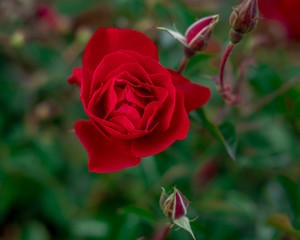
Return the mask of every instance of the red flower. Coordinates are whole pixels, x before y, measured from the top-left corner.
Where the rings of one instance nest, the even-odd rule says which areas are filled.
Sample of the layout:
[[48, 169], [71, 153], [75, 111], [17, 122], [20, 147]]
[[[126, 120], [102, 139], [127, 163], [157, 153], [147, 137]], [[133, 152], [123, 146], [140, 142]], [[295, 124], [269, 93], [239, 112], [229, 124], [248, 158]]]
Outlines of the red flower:
[[187, 112], [198, 108], [207, 102], [210, 96], [210, 90], [206, 87], [194, 84], [174, 71], [165, 68], [159, 64], [157, 48], [150, 39], [141, 33], [131, 30], [123, 30], [112, 28], [100, 28], [92, 37], [86, 47], [83, 57], [83, 65], [81, 69], [74, 69], [72, 76], [68, 79], [69, 83], [77, 83], [81, 89], [81, 100], [89, 120], [78, 120], [75, 125], [75, 132], [89, 154], [89, 169], [93, 172], [110, 172], [120, 170], [124, 168], [138, 165], [143, 157], [159, 153], [168, 147], [176, 140], [181, 140], [186, 137], [189, 127]]
[[300, 18], [300, 0], [259, 0], [258, 2], [260, 11], [265, 18], [276, 20], [282, 23], [290, 37], [293, 38], [300, 39], [300, 30], [299, 26]]

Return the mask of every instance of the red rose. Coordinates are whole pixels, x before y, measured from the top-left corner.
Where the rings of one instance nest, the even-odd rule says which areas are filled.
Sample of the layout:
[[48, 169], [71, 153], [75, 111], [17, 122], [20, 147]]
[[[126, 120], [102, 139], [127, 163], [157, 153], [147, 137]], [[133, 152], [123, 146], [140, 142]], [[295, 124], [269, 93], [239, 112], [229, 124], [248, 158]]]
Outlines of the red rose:
[[210, 96], [210, 90], [206, 87], [194, 84], [174, 71], [165, 68], [159, 64], [157, 48], [151, 40], [141, 33], [131, 30], [123, 30], [112, 28], [100, 28], [92, 37], [84, 50], [82, 69], [74, 69], [72, 76], [68, 79], [69, 83], [77, 83], [81, 89], [81, 100], [89, 120], [78, 120], [75, 125], [75, 132], [89, 154], [89, 169], [93, 172], [110, 172], [120, 170], [124, 168], [138, 165], [142, 158], [161, 152], [169, 146], [176, 140], [181, 140], [186, 137], [189, 127], [189, 121], [187, 112], [198, 108], [207, 102]]
[[300, 18], [300, 0], [260, 0], [258, 1], [259, 5], [259, 8], [263, 16], [266, 18], [272, 19], [281, 22], [286, 29], [290, 37], [300, 39], [300, 30], [299, 26]]

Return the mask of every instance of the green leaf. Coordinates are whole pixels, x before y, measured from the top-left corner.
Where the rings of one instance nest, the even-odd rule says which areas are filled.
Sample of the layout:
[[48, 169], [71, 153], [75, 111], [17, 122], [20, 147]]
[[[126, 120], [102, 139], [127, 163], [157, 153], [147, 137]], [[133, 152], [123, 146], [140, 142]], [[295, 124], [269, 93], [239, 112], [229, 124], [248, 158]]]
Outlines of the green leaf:
[[191, 113], [191, 116], [200, 124], [204, 127], [215, 137], [216, 137], [225, 148], [229, 156], [234, 160], [236, 160], [235, 151], [236, 153], [236, 148], [237, 144], [235, 127], [230, 123], [229, 122], [225, 122], [223, 123], [218, 127], [208, 120], [203, 109], [201, 108]]
[[46, 227], [46, 226], [41, 223], [34, 221], [33, 221], [26, 224], [24, 230], [22, 234], [22, 240], [48, 240], [50, 239], [50, 235]]
[[194, 240], [195, 240], [195, 237], [190, 226], [190, 224], [189, 219], [185, 216], [183, 216], [177, 219], [173, 220], [173, 223], [189, 232], [192, 236]]
[[299, 189], [298, 184], [293, 181], [287, 177], [285, 176], [279, 176], [278, 178], [285, 191], [287, 195], [291, 205], [294, 211], [295, 217], [299, 216], [300, 214], [300, 193]]
[[236, 138], [236, 133], [234, 125], [228, 122], [223, 122], [219, 127], [220, 133], [221, 131], [222, 138], [220, 139], [223, 144], [225, 147], [230, 157], [234, 160], [236, 160], [236, 156], [235, 155], [237, 143]]
[[267, 220], [267, 224], [276, 228], [297, 239], [300, 239], [300, 231], [295, 229], [294, 228], [291, 223], [288, 217], [284, 214], [274, 214]]
[[134, 214], [150, 222], [155, 222], [156, 220], [156, 219], [155, 215], [151, 212], [149, 210], [145, 209], [135, 206], [128, 206], [121, 209], [120, 208], [120, 213], [123, 214]]
[[77, 219], [71, 223], [71, 231], [74, 236], [81, 238], [103, 238], [107, 237], [110, 231], [110, 226], [104, 221], [96, 219]]

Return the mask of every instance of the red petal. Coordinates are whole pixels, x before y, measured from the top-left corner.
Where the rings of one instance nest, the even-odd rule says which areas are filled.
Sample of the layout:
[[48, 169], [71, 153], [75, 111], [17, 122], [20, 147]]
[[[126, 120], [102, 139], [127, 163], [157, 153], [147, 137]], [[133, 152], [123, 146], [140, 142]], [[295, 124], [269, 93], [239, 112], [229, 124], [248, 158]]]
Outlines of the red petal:
[[81, 92], [81, 96], [80, 94], [81, 100], [82, 101], [85, 111], [88, 106], [90, 99], [90, 91], [92, 79], [92, 75], [88, 73], [88, 71], [84, 68], [82, 68], [82, 75]]
[[135, 166], [140, 163], [141, 159], [133, 155], [130, 151], [130, 141], [124, 141], [116, 139], [112, 139], [109, 141], [103, 136], [97, 127], [91, 121], [85, 120], [78, 120], [75, 125], [75, 131], [79, 139], [86, 149], [88, 153], [89, 157], [89, 162], [88, 164], [90, 172], [95, 172], [99, 173], [110, 172], [118, 171], [125, 168]]
[[95, 91], [87, 107], [87, 113], [90, 113], [104, 119], [114, 110], [117, 103], [117, 96], [114, 87], [114, 79], [110, 79], [109, 81], [104, 84], [104, 86]]
[[172, 144], [176, 140], [181, 140], [185, 138], [187, 134], [189, 127], [189, 120], [184, 105], [184, 101], [182, 92], [177, 91], [176, 96], [176, 103], [174, 112], [169, 129], [164, 132], [157, 132], [155, 131], [150, 133], [143, 137], [137, 139], [133, 141], [132, 146], [132, 151], [135, 155], [140, 157], [144, 157], [156, 154], [164, 150]]
[[169, 68], [170, 74], [171, 72], [173, 78], [173, 82], [176, 88], [184, 93], [184, 104], [187, 112], [189, 112], [197, 109], [208, 101], [211, 95], [210, 89], [207, 87], [197, 84], [191, 83], [190, 80], [189, 80], [178, 73], [170, 69]]
[[162, 86], [164, 86], [168, 91], [168, 95], [166, 100], [164, 103], [164, 107], [159, 113], [160, 123], [158, 127], [160, 131], [165, 131], [169, 128], [175, 106], [176, 90], [174, 87], [171, 76], [168, 73], [168, 75], [161, 73], [157, 73], [159, 74], [154, 74], [150, 75], [151, 78], [155, 85]]
[[[97, 89], [99, 89], [102, 83], [107, 81], [110, 77], [111, 72], [124, 64], [133, 63], [135, 63], [135, 58], [129, 55], [122, 52], [115, 52], [104, 57], [102, 62], [98, 65], [93, 74], [93, 76], [91, 86], [90, 94], [89, 98]], [[136, 64], [134, 69], [135, 71], [137, 67]]]
[[74, 83], [78, 84], [79, 87], [81, 87], [82, 71], [82, 69], [80, 68], [74, 68], [73, 71], [72, 75], [68, 78], [68, 83], [71, 84], [76, 84]]
[[105, 55], [120, 50], [131, 50], [137, 52], [142, 55], [151, 57], [158, 60], [158, 53], [157, 49], [155, 45], [148, 37], [141, 33], [133, 30], [125, 29], [121, 30], [116, 28], [101, 28], [97, 30], [89, 41], [85, 49], [83, 57], [83, 66], [92, 74]]
[[215, 20], [215, 18], [211, 16], [209, 16], [200, 19], [191, 25], [187, 30], [185, 34], [187, 42], [188, 43], [190, 43], [194, 38], [197, 35], [206, 27], [213, 21]]
[[187, 200], [180, 191], [176, 189], [176, 195], [175, 200], [176, 200], [175, 204], [175, 208], [173, 212], [173, 218], [176, 219], [182, 216], [186, 215], [188, 208], [188, 202]]

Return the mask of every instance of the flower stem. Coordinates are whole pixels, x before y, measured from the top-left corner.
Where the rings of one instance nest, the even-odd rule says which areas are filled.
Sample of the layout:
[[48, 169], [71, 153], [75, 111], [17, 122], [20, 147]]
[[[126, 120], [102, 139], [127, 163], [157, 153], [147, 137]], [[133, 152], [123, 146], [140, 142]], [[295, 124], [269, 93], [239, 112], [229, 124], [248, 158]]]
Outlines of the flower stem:
[[179, 68], [177, 72], [181, 74], [184, 70], [187, 65], [187, 64], [189, 60], [189, 58], [185, 57], [183, 58], [185, 59], [183, 59]]
[[223, 93], [225, 92], [224, 78], [224, 74], [225, 66], [227, 62], [228, 58], [232, 51], [234, 47], [234, 45], [231, 41], [226, 48], [226, 49], [222, 58], [221, 64], [220, 67], [218, 83], [220, 87], [220, 92]]
[[162, 240], [166, 237], [170, 230], [172, 225], [170, 224], [172, 223], [166, 223], [166, 224], [163, 229], [160, 233], [154, 236], [153, 240]]
[[276, 98], [290, 89], [295, 86], [295, 85], [300, 83], [300, 77], [297, 77], [293, 79], [289, 81], [288, 81], [284, 84], [278, 89], [262, 98], [262, 99], [252, 105], [251, 105], [246, 108], [245, 107], [244, 117], [248, 117], [250, 116], [264, 107], [271, 102]]

